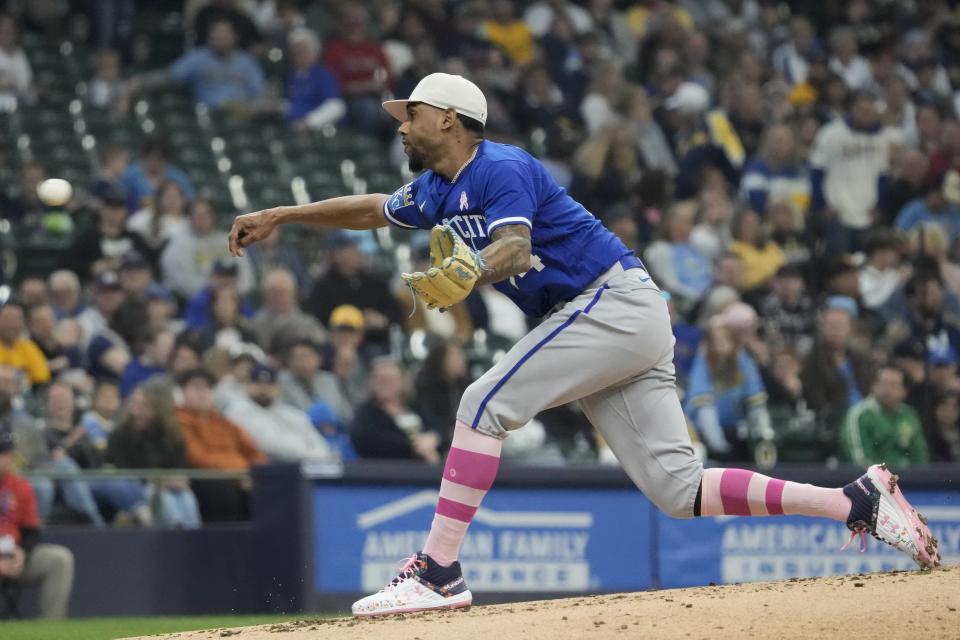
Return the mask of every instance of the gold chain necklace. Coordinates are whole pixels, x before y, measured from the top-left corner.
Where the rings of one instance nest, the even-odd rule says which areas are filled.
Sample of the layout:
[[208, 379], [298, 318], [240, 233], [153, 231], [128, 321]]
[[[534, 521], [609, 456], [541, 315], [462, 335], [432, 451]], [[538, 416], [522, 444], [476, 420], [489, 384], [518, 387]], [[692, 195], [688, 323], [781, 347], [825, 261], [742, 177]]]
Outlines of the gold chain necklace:
[[472, 162], [476, 155], [477, 151], [479, 147], [479, 142], [473, 148], [472, 152], [470, 156], [464, 164], [460, 167], [451, 180], [451, 184], [455, 183], [465, 168]]

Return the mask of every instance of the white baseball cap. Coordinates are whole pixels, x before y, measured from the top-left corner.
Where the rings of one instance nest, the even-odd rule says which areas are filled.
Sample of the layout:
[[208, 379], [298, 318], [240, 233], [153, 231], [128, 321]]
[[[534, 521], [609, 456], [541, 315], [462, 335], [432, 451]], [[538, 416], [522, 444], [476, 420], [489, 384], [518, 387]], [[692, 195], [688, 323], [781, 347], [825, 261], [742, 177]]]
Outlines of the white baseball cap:
[[673, 94], [664, 100], [664, 106], [669, 110], [692, 115], [702, 113], [708, 109], [710, 101], [710, 95], [706, 89], [700, 85], [693, 82], [683, 82], [677, 88]]
[[396, 119], [402, 122], [408, 120], [406, 107], [409, 102], [421, 102], [442, 109], [453, 108], [460, 114], [485, 124], [487, 113], [487, 103], [484, 95], [477, 85], [461, 76], [443, 73], [433, 73], [423, 78], [417, 85], [407, 99], [382, 102], [383, 108]]

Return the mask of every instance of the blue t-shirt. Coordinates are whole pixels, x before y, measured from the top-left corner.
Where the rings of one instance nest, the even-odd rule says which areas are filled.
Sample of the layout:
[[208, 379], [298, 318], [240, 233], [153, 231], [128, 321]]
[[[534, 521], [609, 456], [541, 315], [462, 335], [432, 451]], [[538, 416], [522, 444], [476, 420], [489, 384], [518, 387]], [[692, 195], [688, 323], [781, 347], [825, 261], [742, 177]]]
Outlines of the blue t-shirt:
[[243, 51], [235, 51], [226, 57], [217, 56], [207, 47], [200, 47], [186, 53], [172, 63], [169, 69], [171, 75], [176, 82], [189, 86], [195, 101], [213, 107], [219, 107], [229, 102], [248, 103], [260, 97], [266, 89], [266, 81], [263, 71], [254, 57]]
[[465, 167], [456, 182], [452, 183], [429, 170], [397, 191], [385, 202], [384, 215], [391, 224], [408, 229], [429, 229], [438, 224], [449, 224], [461, 238], [478, 251], [488, 246], [492, 231], [503, 225], [526, 225], [531, 229], [532, 249], [531, 270], [493, 285], [529, 316], [543, 317], [559, 304], [571, 300], [622, 257], [632, 255], [631, 251], [595, 217], [561, 188], [539, 161], [515, 146], [484, 141], [479, 146], [474, 160]]
[[933, 212], [927, 206], [923, 198], [917, 198], [907, 203], [900, 211], [897, 216], [895, 222], [896, 227], [903, 231], [910, 231], [922, 223], [934, 223], [940, 226], [946, 235], [948, 242], [953, 243], [960, 235], [960, 208], [949, 203], [945, 209], [939, 212]]
[[766, 403], [766, 393], [760, 373], [752, 359], [744, 350], [740, 349], [736, 357], [739, 381], [720, 390], [714, 383], [707, 360], [701, 349], [695, 356], [690, 374], [685, 406], [686, 413], [697, 423], [697, 409], [711, 404], [715, 407], [720, 424], [727, 433], [735, 431], [740, 421], [746, 419], [749, 406], [760, 405]]
[[324, 66], [318, 63], [304, 72], [292, 71], [288, 77], [287, 88], [287, 95], [289, 103], [287, 119], [292, 122], [296, 122], [306, 116], [329, 99], [340, 97], [340, 91], [336, 80], [332, 73]]
[[[134, 212], [151, 204], [155, 190], [144, 172], [140, 162], [136, 161], [130, 165], [120, 178], [120, 184], [127, 196], [128, 210]], [[163, 180], [168, 180], [176, 183], [180, 188], [184, 196], [188, 201], [193, 199], [195, 192], [188, 176], [181, 169], [169, 164], [164, 171]]]

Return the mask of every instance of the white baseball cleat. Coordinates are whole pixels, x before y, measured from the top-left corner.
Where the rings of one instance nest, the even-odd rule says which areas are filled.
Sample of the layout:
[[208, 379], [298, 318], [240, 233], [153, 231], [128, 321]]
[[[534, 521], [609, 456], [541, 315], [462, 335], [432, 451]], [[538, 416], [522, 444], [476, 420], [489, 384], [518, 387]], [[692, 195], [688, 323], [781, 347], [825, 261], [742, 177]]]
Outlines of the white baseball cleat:
[[902, 492], [897, 486], [898, 476], [892, 474], [884, 464], [871, 465], [865, 474], [843, 488], [844, 494], [850, 498], [852, 505], [847, 524], [852, 533], [844, 549], [859, 535], [861, 552], [866, 550], [866, 533], [910, 555], [922, 569], [931, 569], [941, 565], [937, 539], [931, 534], [925, 518], [907, 501]]
[[467, 588], [463, 578], [459, 562], [454, 562], [450, 567], [442, 567], [424, 553], [419, 552], [405, 561], [396, 577], [380, 591], [359, 600], [352, 607], [353, 616], [360, 617], [403, 614], [407, 613], [468, 607], [472, 604], [472, 594]]

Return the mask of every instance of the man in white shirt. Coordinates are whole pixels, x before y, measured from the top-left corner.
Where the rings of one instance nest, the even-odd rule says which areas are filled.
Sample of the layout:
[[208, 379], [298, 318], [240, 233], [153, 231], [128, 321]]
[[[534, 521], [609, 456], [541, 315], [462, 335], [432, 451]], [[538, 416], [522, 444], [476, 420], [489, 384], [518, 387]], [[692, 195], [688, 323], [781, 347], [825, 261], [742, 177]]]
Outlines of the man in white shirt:
[[893, 149], [902, 144], [902, 131], [882, 125], [873, 97], [864, 92], [854, 91], [848, 96], [846, 116], [827, 124], [819, 131], [810, 157], [812, 192], [811, 210], [825, 212], [827, 221], [826, 238], [828, 252], [835, 254], [856, 252], [862, 249], [865, 231], [874, 223], [877, 210], [883, 206], [889, 183], [890, 162]]

